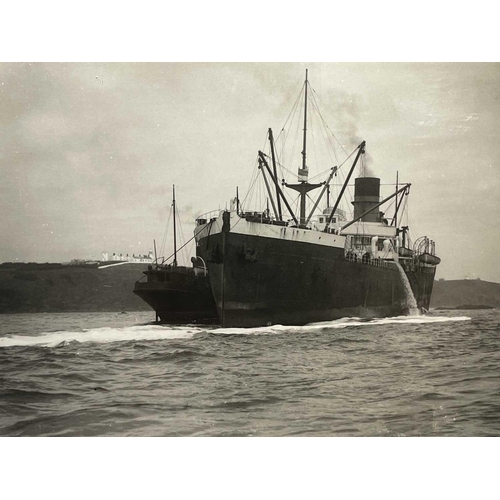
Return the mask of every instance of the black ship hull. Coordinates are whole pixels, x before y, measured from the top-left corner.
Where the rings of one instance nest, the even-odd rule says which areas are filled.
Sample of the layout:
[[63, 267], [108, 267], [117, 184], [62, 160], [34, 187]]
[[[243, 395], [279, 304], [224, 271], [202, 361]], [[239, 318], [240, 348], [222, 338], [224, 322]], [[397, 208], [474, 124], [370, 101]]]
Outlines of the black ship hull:
[[[394, 316], [408, 313], [410, 306], [398, 263], [378, 260], [349, 260], [345, 257], [343, 248], [315, 245], [309, 243], [256, 236], [222, 231], [200, 239], [198, 248], [207, 262], [213, 293], [222, 327], [250, 327], [274, 324], [295, 325], [332, 320], [344, 317], [359, 317], [368, 318]], [[428, 309], [434, 280], [435, 267], [423, 265], [405, 271], [419, 308]]]
[[176, 324], [187, 323], [215, 324], [219, 322], [217, 311], [208, 276], [197, 276], [188, 268], [173, 268], [169, 269], [152, 270], [144, 272], [148, 278], [147, 282], [137, 281], [133, 292], [151, 306], [162, 323]]

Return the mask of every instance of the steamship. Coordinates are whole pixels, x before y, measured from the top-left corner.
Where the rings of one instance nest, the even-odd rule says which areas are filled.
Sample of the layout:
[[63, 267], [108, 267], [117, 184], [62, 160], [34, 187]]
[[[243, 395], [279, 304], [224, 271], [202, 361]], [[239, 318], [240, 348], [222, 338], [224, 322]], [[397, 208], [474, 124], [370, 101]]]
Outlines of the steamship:
[[[281, 166], [271, 128], [268, 132], [270, 155], [259, 150], [257, 158], [258, 172], [266, 186], [267, 208], [259, 211], [245, 211], [237, 193], [229, 209], [221, 210], [212, 218], [200, 218], [196, 221], [195, 234], [197, 254], [206, 264], [220, 323], [224, 327], [252, 327], [276, 324], [295, 325], [352, 317], [371, 318], [412, 314], [429, 309], [436, 267], [440, 261], [435, 252], [435, 243], [425, 236], [411, 241], [408, 226], [398, 225], [411, 185], [396, 182], [394, 192], [381, 200], [379, 178], [366, 175], [366, 168], [354, 183], [353, 213], [351, 218], [339, 207], [356, 166], [364, 163], [366, 143], [362, 141], [342, 165], [331, 168], [327, 180], [316, 184], [309, 182], [309, 169], [306, 161], [308, 92], [310, 86], [306, 73], [304, 89], [302, 163], [298, 170], [298, 181], [291, 184], [278, 180], [278, 170]], [[337, 171], [354, 156], [352, 164], [334, 204], [329, 201], [331, 182]], [[297, 215], [285, 194], [285, 188], [298, 193]], [[321, 188], [320, 194], [308, 213], [307, 208], [308, 193]], [[390, 201], [395, 213], [389, 218], [379, 209]], [[319, 209], [327, 193], [326, 208]]]

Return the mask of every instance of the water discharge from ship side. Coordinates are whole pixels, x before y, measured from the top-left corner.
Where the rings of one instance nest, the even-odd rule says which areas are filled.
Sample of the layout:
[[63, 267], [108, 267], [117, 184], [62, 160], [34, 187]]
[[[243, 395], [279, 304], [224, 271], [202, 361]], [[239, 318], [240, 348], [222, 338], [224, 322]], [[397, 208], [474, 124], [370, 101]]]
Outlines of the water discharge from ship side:
[[399, 262], [395, 262], [400, 274], [403, 284], [405, 292], [406, 304], [408, 309], [409, 315], [413, 316], [420, 315], [420, 311], [417, 304], [414, 294], [407, 276], [404, 270]]

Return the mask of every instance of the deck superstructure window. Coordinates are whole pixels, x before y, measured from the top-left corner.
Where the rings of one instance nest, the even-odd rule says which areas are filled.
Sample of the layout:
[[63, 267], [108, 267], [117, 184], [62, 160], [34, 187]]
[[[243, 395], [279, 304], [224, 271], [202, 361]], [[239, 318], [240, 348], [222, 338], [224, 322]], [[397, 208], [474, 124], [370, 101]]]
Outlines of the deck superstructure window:
[[354, 245], [357, 246], [367, 246], [371, 245], [371, 238], [368, 236], [361, 236], [357, 235], [355, 236], [354, 237]]

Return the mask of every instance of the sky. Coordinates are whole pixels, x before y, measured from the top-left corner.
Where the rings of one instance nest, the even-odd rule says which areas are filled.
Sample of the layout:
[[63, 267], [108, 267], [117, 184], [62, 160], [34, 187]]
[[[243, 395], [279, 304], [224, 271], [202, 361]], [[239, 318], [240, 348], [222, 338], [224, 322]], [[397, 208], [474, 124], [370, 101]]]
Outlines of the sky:
[[[175, 184], [184, 240], [191, 238], [195, 215], [227, 206], [237, 187], [243, 199], [255, 174], [257, 151], [265, 147], [268, 127], [278, 136], [302, 88], [306, 69], [322, 115], [332, 132], [350, 153], [356, 141], [365, 140], [369, 168], [385, 183], [394, 183], [397, 171], [401, 182], [412, 182], [408, 206], [410, 229], [414, 238], [424, 234], [436, 242], [436, 252], [442, 259], [436, 278], [454, 279], [473, 278], [500, 282], [497, 250], [500, 246], [500, 154], [495, 140], [500, 128], [500, 63], [73, 63], [0, 63], [1, 178], [0, 189], [0, 261], [62, 262], [76, 258], [99, 259], [102, 252], [146, 253], [163, 239]], [[311, 152], [309, 158], [311, 173], [333, 167], [332, 163], [319, 164]], [[293, 171], [300, 165], [300, 144], [286, 166]]]

